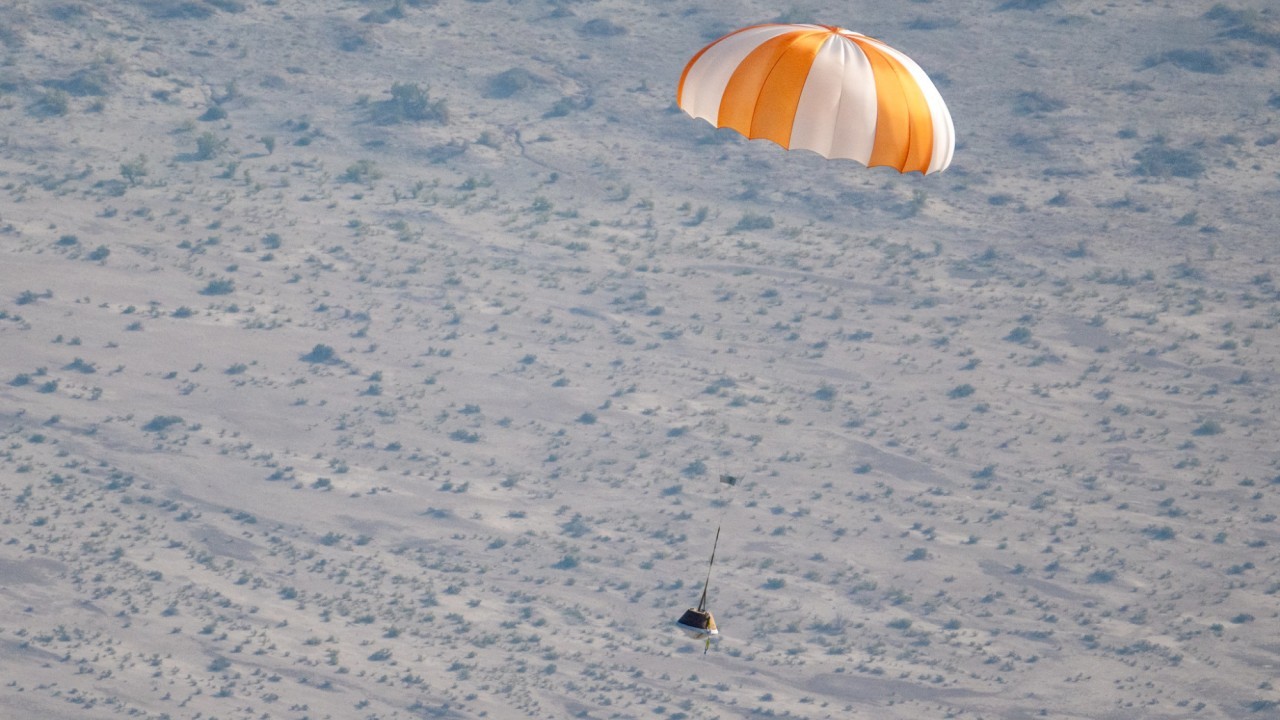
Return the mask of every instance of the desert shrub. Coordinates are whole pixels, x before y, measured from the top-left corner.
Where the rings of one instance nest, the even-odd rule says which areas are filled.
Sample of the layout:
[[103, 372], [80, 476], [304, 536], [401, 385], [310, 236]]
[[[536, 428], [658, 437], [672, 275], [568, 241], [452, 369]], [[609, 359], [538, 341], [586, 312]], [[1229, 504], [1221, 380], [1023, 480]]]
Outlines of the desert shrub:
[[96, 373], [96, 366], [92, 363], [87, 361], [77, 356], [72, 362], [64, 366], [64, 369], [79, 372], [83, 374], [91, 374]]
[[952, 399], [959, 399], [967, 397], [971, 395], [975, 392], [975, 388], [971, 385], [966, 383], [956, 386], [948, 392], [948, 397]]
[[196, 138], [196, 150], [194, 157], [199, 160], [209, 160], [215, 158], [225, 150], [228, 142], [225, 138], [220, 138], [209, 132], [205, 132]]
[[579, 561], [574, 555], [564, 555], [562, 559], [552, 565], [552, 568], [563, 570], [570, 570], [575, 568], [579, 565]]
[[1229, 66], [1222, 58], [1208, 50], [1180, 48], [1147, 57], [1144, 61], [1144, 67], [1150, 68], [1163, 63], [1169, 63], [1179, 68], [1193, 72], [1211, 74], [1222, 74], [1226, 72]]
[[379, 9], [371, 10], [360, 18], [361, 22], [376, 24], [387, 24], [394, 20], [404, 18], [404, 13], [403, 8], [398, 2], [389, 8], [380, 10]]
[[575, 111], [589, 109], [594, 103], [594, 99], [586, 95], [579, 96], [567, 96], [563, 97], [554, 104], [550, 110], [543, 114], [543, 119], [550, 119], [558, 117], [563, 117]]
[[64, 116], [69, 112], [70, 104], [70, 97], [66, 91], [51, 89], [40, 95], [31, 107], [31, 112], [35, 115], [42, 117]]
[[1210, 436], [1219, 434], [1223, 432], [1222, 426], [1217, 421], [1209, 420], [1202, 423], [1192, 430], [1192, 435], [1199, 436]]
[[306, 362], [316, 364], [335, 364], [340, 362], [334, 349], [330, 346], [323, 344], [316, 344], [311, 351], [302, 355], [300, 359]]
[[1025, 10], [1032, 11], [1041, 9], [1051, 4], [1055, 0], [1006, 0], [996, 7], [996, 11], [1019, 10]]
[[340, 182], [353, 183], [366, 183], [380, 178], [382, 174], [373, 161], [366, 159], [361, 159], [349, 166], [340, 178]]
[[582, 35], [590, 37], [613, 37], [626, 34], [628, 31], [626, 27], [604, 18], [597, 18], [586, 22], [580, 27], [579, 31]]
[[339, 30], [338, 39], [338, 47], [345, 52], [356, 52], [368, 49], [374, 44], [368, 34], [364, 29], [353, 27], [344, 27]]
[[1269, 19], [1265, 11], [1231, 9], [1220, 3], [1215, 5], [1205, 14], [1205, 18], [1219, 23], [1223, 28], [1223, 35], [1232, 38], [1241, 39], [1278, 50], [1280, 50], [1280, 25], [1273, 16]]
[[443, 124], [448, 123], [448, 112], [445, 100], [431, 100], [429, 89], [414, 83], [394, 83], [390, 89], [391, 98], [372, 104], [372, 119], [379, 124], [389, 125], [410, 122], [434, 121]]
[[213, 15], [215, 10], [212, 4], [195, 0], [187, 1], [159, 0], [142, 0], [138, 3], [148, 10], [152, 17], [159, 19], [189, 19], [196, 20], [205, 19]]
[[958, 21], [951, 18], [945, 18], [918, 16], [907, 24], [908, 29], [926, 31], [951, 28], [958, 25]]
[[511, 68], [489, 78], [485, 92], [486, 97], [498, 99], [508, 98], [533, 85], [541, 82], [537, 76], [525, 68]]
[[87, 96], [103, 96], [107, 94], [109, 84], [111, 79], [105, 67], [101, 65], [94, 65], [76, 71], [64, 78], [43, 81], [41, 85], [47, 88], [64, 92], [72, 96], [82, 97]]
[[25, 305], [33, 303], [40, 299], [46, 299], [52, 297], [52, 292], [47, 290], [43, 293], [39, 293], [29, 290], [25, 290], [16, 297], [16, 305]]
[[479, 441], [480, 437], [477, 433], [461, 428], [454, 431], [450, 434], [450, 439], [460, 442], [471, 444]]
[[49, 10], [49, 17], [62, 22], [83, 17], [88, 14], [88, 9], [83, 6], [70, 3], [62, 3], [53, 6]]
[[121, 176], [131, 185], [136, 185], [148, 174], [147, 163], [147, 157], [144, 155], [140, 155], [132, 160], [121, 164], [120, 171]]
[[156, 415], [141, 428], [148, 432], [162, 432], [173, 425], [184, 423], [183, 417], [172, 415], [165, 416], [161, 415]]
[[1086, 582], [1092, 584], [1106, 584], [1112, 582], [1115, 576], [1114, 572], [1103, 569], [1098, 569], [1090, 573], [1086, 578]]
[[1152, 539], [1157, 540], [1171, 540], [1176, 536], [1176, 532], [1169, 525], [1161, 526], [1156, 526], [1152, 525], [1147, 527], [1143, 530], [1143, 534]]
[[1137, 164], [1133, 170], [1136, 175], [1147, 177], [1166, 177], [1197, 178], [1204, 174], [1205, 166], [1198, 151], [1194, 149], [1181, 149], [1168, 146], [1163, 138], [1156, 137], [1133, 156]]
[[227, 113], [220, 105], [212, 105], [197, 119], [206, 122], [221, 120], [227, 118]]
[[224, 295], [229, 294], [234, 291], [234, 281], [227, 279], [215, 279], [210, 281], [198, 292], [202, 295], [211, 296]]
[[91, 261], [101, 261], [106, 259], [110, 254], [110, 249], [103, 245], [99, 245], [87, 254], [86, 258]]
[[735, 232], [758, 230], [767, 230], [774, 228], [774, 221], [772, 217], [767, 215], [759, 215], [751, 213], [745, 213], [731, 230]]
[[1018, 326], [1011, 331], [1004, 339], [1007, 341], [1018, 343], [1026, 343], [1032, 336], [1030, 329], [1024, 326]]
[[1014, 112], [1019, 115], [1040, 115], [1061, 110], [1067, 108], [1067, 103], [1061, 99], [1050, 96], [1038, 91], [1024, 91], [1017, 94], [1014, 101]]

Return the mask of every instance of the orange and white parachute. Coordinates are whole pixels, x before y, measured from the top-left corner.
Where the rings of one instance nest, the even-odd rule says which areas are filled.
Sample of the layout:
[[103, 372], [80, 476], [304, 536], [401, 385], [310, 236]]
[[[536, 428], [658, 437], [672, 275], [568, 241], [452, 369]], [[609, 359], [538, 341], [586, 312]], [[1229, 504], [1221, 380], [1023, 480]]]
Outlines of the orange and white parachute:
[[711, 43], [694, 56], [685, 67], [676, 93], [679, 106], [692, 116], [737, 131], [750, 139], [765, 138], [789, 149], [808, 149], [828, 158], [848, 158], [869, 166], [889, 166], [904, 172], [938, 173], [950, 164], [954, 151], [954, 125], [944, 100], [924, 71], [909, 57], [878, 40], [840, 27], [803, 24], [764, 24], [738, 30]]

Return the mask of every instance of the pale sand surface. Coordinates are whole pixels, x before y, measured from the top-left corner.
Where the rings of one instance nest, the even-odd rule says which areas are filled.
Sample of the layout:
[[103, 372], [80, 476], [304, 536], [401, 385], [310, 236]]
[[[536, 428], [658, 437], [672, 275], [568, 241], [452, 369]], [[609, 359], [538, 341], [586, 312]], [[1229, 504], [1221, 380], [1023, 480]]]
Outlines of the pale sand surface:
[[[392, 2], [14, 1], [0, 8], [0, 699], [5, 717], [280, 718], [1262, 718], [1276, 714], [1278, 453], [1275, 217], [1280, 214], [1280, 17], [1245, 5], [960, 0], [791, 9], [786, 18], [837, 23], [880, 37], [909, 53], [938, 79], [961, 138], [953, 167], [938, 177], [901, 176], [721, 134], [671, 108], [674, 82], [685, 59], [720, 32], [779, 16], [767, 2], [478, 1]], [[700, 593], [711, 537], [724, 519], [711, 602], [723, 633], [707, 654], [670, 625]], [[396, 82], [419, 83], [448, 104], [448, 122], [377, 124], [372, 113]], [[216, 158], [195, 158], [202, 134], [226, 144]], [[331, 350], [332, 363], [303, 360], [318, 345]], [[714, 481], [724, 471], [746, 478], [731, 490]], [[734, 230], [764, 216], [772, 229]]]

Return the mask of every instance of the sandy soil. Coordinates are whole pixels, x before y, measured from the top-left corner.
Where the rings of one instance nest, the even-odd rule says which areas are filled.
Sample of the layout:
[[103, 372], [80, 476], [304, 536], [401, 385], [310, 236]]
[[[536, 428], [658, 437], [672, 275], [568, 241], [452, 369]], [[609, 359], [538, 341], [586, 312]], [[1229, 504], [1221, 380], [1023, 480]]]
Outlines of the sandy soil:
[[[200, 0], [13, 1], [0, 14], [0, 667], [0, 706], [17, 717], [366, 718], [1261, 718], [1276, 714], [1277, 614], [1277, 290], [1272, 266], [1279, 187], [1280, 17], [1242, 5], [958, 0], [787, 12], [783, 19], [837, 22], [906, 50], [937, 78], [961, 136], [953, 167], [938, 177], [903, 176], [744, 141], [673, 110], [672, 87], [686, 58], [722, 31], [780, 16], [764, 2]], [[706, 655], [671, 624], [700, 594], [711, 539], [724, 522], [710, 597], [723, 634]], [[395, 83], [427, 89], [438, 117], [386, 122]]]

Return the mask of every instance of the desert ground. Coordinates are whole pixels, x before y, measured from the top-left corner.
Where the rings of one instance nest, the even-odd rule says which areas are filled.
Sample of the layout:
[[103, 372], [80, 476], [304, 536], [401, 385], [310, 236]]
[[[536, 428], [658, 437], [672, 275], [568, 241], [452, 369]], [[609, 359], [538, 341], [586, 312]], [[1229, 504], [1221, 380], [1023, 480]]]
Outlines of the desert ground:
[[[1273, 268], [1280, 193], [1280, 10], [1263, 1], [977, 0], [774, 4], [755, 0], [7, 0], [0, 13], [0, 716], [16, 718], [741, 718], [996, 719], [1269, 718], [1279, 713], [1280, 279]], [[952, 168], [927, 177], [783, 150], [689, 118], [673, 104], [680, 68], [700, 47], [733, 28], [764, 21], [822, 21], [880, 37], [913, 57], [936, 79], [960, 138]], [[723, 526], [709, 597], [723, 634], [706, 651], [671, 625], [700, 595], [716, 526]]]

